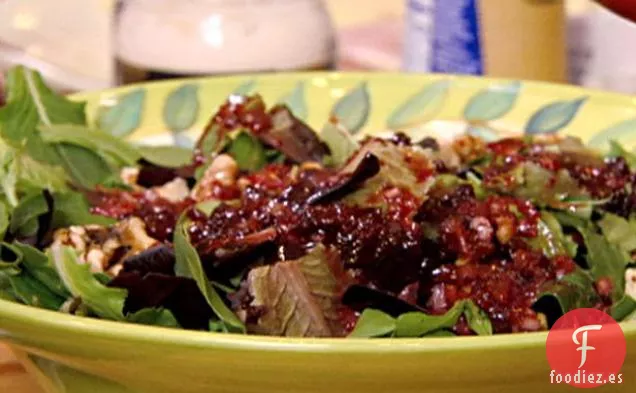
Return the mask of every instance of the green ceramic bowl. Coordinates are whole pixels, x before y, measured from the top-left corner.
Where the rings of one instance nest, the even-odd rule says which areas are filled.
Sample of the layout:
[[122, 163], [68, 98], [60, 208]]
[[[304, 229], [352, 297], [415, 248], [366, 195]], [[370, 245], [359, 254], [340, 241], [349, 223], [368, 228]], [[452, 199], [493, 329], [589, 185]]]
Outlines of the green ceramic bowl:
[[[50, 393], [114, 393], [165, 392], [194, 393], [233, 392], [238, 393], [291, 392], [315, 393], [330, 392], [488, 392], [499, 391], [536, 392], [546, 388], [558, 391], [569, 387], [549, 385], [549, 368], [545, 355], [546, 333], [519, 334], [484, 337], [367, 340], [341, 339], [291, 339], [200, 333], [124, 324], [71, 316], [0, 301], [0, 326], [4, 338]], [[379, 132], [397, 126], [417, 138], [430, 133], [448, 137], [467, 130], [490, 139], [509, 132], [547, 133], [558, 132], [577, 135], [599, 148], [611, 138], [636, 146], [636, 98], [566, 86], [435, 75], [309, 73], [231, 77], [156, 83], [75, 96], [89, 101], [88, 110], [90, 119], [115, 134], [146, 142], [191, 144], [197, 133], [230, 92], [259, 91], [269, 103], [285, 101], [314, 127], [320, 127], [334, 110], [359, 132]], [[623, 369], [624, 383], [608, 388], [617, 391], [632, 391], [636, 383], [636, 323], [622, 324], [627, 340], [627, 358]]]

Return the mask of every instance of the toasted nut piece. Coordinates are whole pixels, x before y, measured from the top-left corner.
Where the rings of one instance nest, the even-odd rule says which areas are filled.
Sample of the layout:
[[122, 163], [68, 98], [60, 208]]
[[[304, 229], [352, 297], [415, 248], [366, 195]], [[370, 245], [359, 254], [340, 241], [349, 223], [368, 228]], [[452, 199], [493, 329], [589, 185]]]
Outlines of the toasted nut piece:
[[135, 167], [124, 167], [120, 172], [120, 177], [124, 184], [134, 187], [135, 186], [137, 186], [138, 177], [140, 172], [140, 169]]
[[312, 161], [307, 161], [309, 162], [305, 162], [300, 165], [300, 169], [301, 171], [312, 170], [319, 170], [323, 168], [323, 167], [320, 163]]
[[182, 201], [188, 197], [190, 191], [188, 187], [187, 182], [182, 178], [176, 178], [171, 181], [159, 187], [154, 188], [154, 191], [161, 197], [169, 201], [174, 203]]
[[202, 201], [208, 198], [214, 185], [219, 184], [226, 186], [230, 186], [235, 185], [239, 170], [237, 163], [232, 157], [226, 154], [222, 154], [215, 158], [207, 169], [199, 182], [192, 191], [191, 197], [197, 201]]
[[486, 151], [486, 147], [485, 143], [482, 139], [475, 137], [471, 135], [464, 135], [454, 140], [452, 144], [452, 148], [459, 156], [464, 163], [472, 161], [484, 155]]
[[222, 154], [215, 158], [206, 173], [210, 172], [219, 183], [226, 185], [231, 185], [235, 182], [239, 169], [237, 164], [235, 160], [230, 156], [226, 154]]
[[[110, 274], [117, 274], [121, 268], [121, 263], [129, 256], [134, 255], [158, 243], [158, 241], [150, 237], [146, 232], [144, 222], [135, 216], [122, 221], [111, 227], [106, 227], [95, 225], [83, 226], [74, 226], [56, 231], [54, 235], [54, 240], [52, 246], [61, 245], [73, 247], [78, 253], [81, 261], [90, 265], [91, 271], [96, 272], [102, 272], [106, 271]], [[123, 250], [126, 252], [117, 252]]]
[[140, 219], [135, 216], [121, 222], [116, 226], [119, 233], [121, 242], [122, 244], [131, 248], [129, 254], [136, 254], [144, 250], [153, 246], [159, 242], [147, 234], [145, 228], [145, 223]]

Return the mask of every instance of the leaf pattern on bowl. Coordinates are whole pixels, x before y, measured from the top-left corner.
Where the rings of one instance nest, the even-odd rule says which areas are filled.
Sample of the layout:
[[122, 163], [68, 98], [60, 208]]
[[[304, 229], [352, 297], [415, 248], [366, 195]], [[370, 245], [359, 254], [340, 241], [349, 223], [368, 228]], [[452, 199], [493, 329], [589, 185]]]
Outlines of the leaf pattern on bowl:
[[582, 97], [577, 99], [566, 101], [560, 101], [554, 102], [543, 107], [532, 115], [525, 128], [526, 134], [553, 133], [559, 131], [570, 123], [574, 118], [583, 104], [587, 101], [588, 97]]
[[588, 145], [600, 150], [606, 149], [608, 146], [610, 141], [619, 141], [622, 139], [636, 139], [636, 118], [632, 118], [621, 122], [612, 126], [593, 135], [593, 136], [588, 143]]
[[474, 122], [484, 122], [494, 120], [500, 118], [510, 111], [514, 106], [522, 86], [518, 80], [511, 83], [503, 85], [494, 85], [479, 92], [470, 99], [464, 110], [464, 117], [467, 121]]
[[141, 87], [125, 94], [118, 96], [114, 99], [115, 105], [101, 106], [97, 118], [97, 125], [102, 130], [110, 133], [115, 136], [123, 137], [128, 135], [138, 128], [141, 121], [146, 90]]
[[487, 142], [492, 142], [496, 140], [501, 138], [501, 135], [495, 130], [487, 126], [483, 125], [469, 125], [466, 133], [469, 135], [480, 138]]
[[429, 84], [409, 98], [393, 112], [387, 121], [387, 127], [391, 129], [397, 129], [409, 127], [424, 123], [433, 119], [442, 108], [448, 94], [451, 84], [449, 80], [440, 80]]
[[370, 113], [371, 105], [371, 101], [368, 89], [368, 83], [364, 81], [337, 101], [332, 110], [331, 115], [337, 119], [350, 133], [355, 134], [360, 131], [367, 121]]
[[254, 92], [255, 89], [257, 85], [257, 81], [254, 79], [249, 79], [244, 82], [238, 86], [233, 90], [231, 94], [236, 95], [248, 95]]
[[309, 113], [308, 108], [305, 97], [305, 81], [299, 81], [293, 89], [293, 90], [286, 94], [281, 97], [278, 101], [279, 104], [283, 104], [287, 106], [295, 116], [302, 120], [306, 120]]
[[169, 95], [165, 102], [163, 110], [163, 119], [168, 129], [174, 132], [180, 132], [189, 129], [195, 122], [199, 112], [198, 85], [194, 84], [184, 84], [174, 89]]

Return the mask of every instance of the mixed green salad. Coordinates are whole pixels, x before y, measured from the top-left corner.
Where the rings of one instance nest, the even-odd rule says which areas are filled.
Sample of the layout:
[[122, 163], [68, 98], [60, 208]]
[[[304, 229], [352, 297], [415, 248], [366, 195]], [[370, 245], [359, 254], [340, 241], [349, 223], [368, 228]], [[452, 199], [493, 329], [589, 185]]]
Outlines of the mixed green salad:
[[398, 130], [388, 138], [354, 138], [336, 116], [318, 133], [281, 104], [268, 109], [260, 96], [231, 96], [212, 117], [194, 148], [139, 146], [99, 129], [87, 120], [84, 104], [53, 93], [37, 72], [19, 66], [7, 74], [6, 101], [0, 113], [0, 298], [36, 307], [93, 318], [193, 330], [285, 336], [326, 337], [439, 337], [547, 330], [565, 312], [579, 308], [598, 308], [620, 321], [636, 320], [636, 156], [615, 143], [606, 155], [594, 151], [575, 138], [551, 135], [510, 138], [489, 142], [467, 134], [446, 145], [430, 137], [416, 142]]

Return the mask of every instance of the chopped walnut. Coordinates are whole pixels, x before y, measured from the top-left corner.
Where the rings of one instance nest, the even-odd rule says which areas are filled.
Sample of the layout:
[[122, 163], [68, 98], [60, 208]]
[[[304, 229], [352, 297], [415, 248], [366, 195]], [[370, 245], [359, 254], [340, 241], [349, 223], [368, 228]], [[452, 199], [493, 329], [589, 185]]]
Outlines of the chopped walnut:
[[462, 162], [467, 163], [472, 161], [482, 156], [486, 153], [486, 147], [485, 143], [482, 139], [469, 135], [465, 135], [458, 138], [453, 141], [452, 147], [454, 151], [460, 158]]
[[191, 196], [195, 201], [202, 201], [206, 199], [214, 185], [217, 184], [228, 186], [235, 185], [239, 170], [237, 163], [232, 157], [226, 154], [221, 154], [215, 158], [205, 172], [203, 176], [197, 185], [192, 191]]
[[120, 170], [120, 177], [123, 183], [134, 188], [138, 187], [137, 183], [140, 171], [140, 169], [135, 167], [126, 167]]
[[148, 236], [145, 229], [145, 225], [142, 220], [136, 217], [132, 217], [122, 221], [111, 227], [105, 227], [97, 225], [77, 226], [57, 230], [54, 235], [53, 246], [58, 245], [72, 246], [78, 253], [81, 261], [90, 265], [91, 271], [96, 272], [106, 272], [115, 276], [121, 269], [121, 263], [128, 257], [139, 253], [157, 244], [157, 240]]
[[154, 188], [154, 191], [161, 197], [171, 202], [176, 203], [180, 202], [187, 198], [190, 191], [188, 187], [187, 182], [182, 178], [175, 178], [175, 179], [159, 187]]

